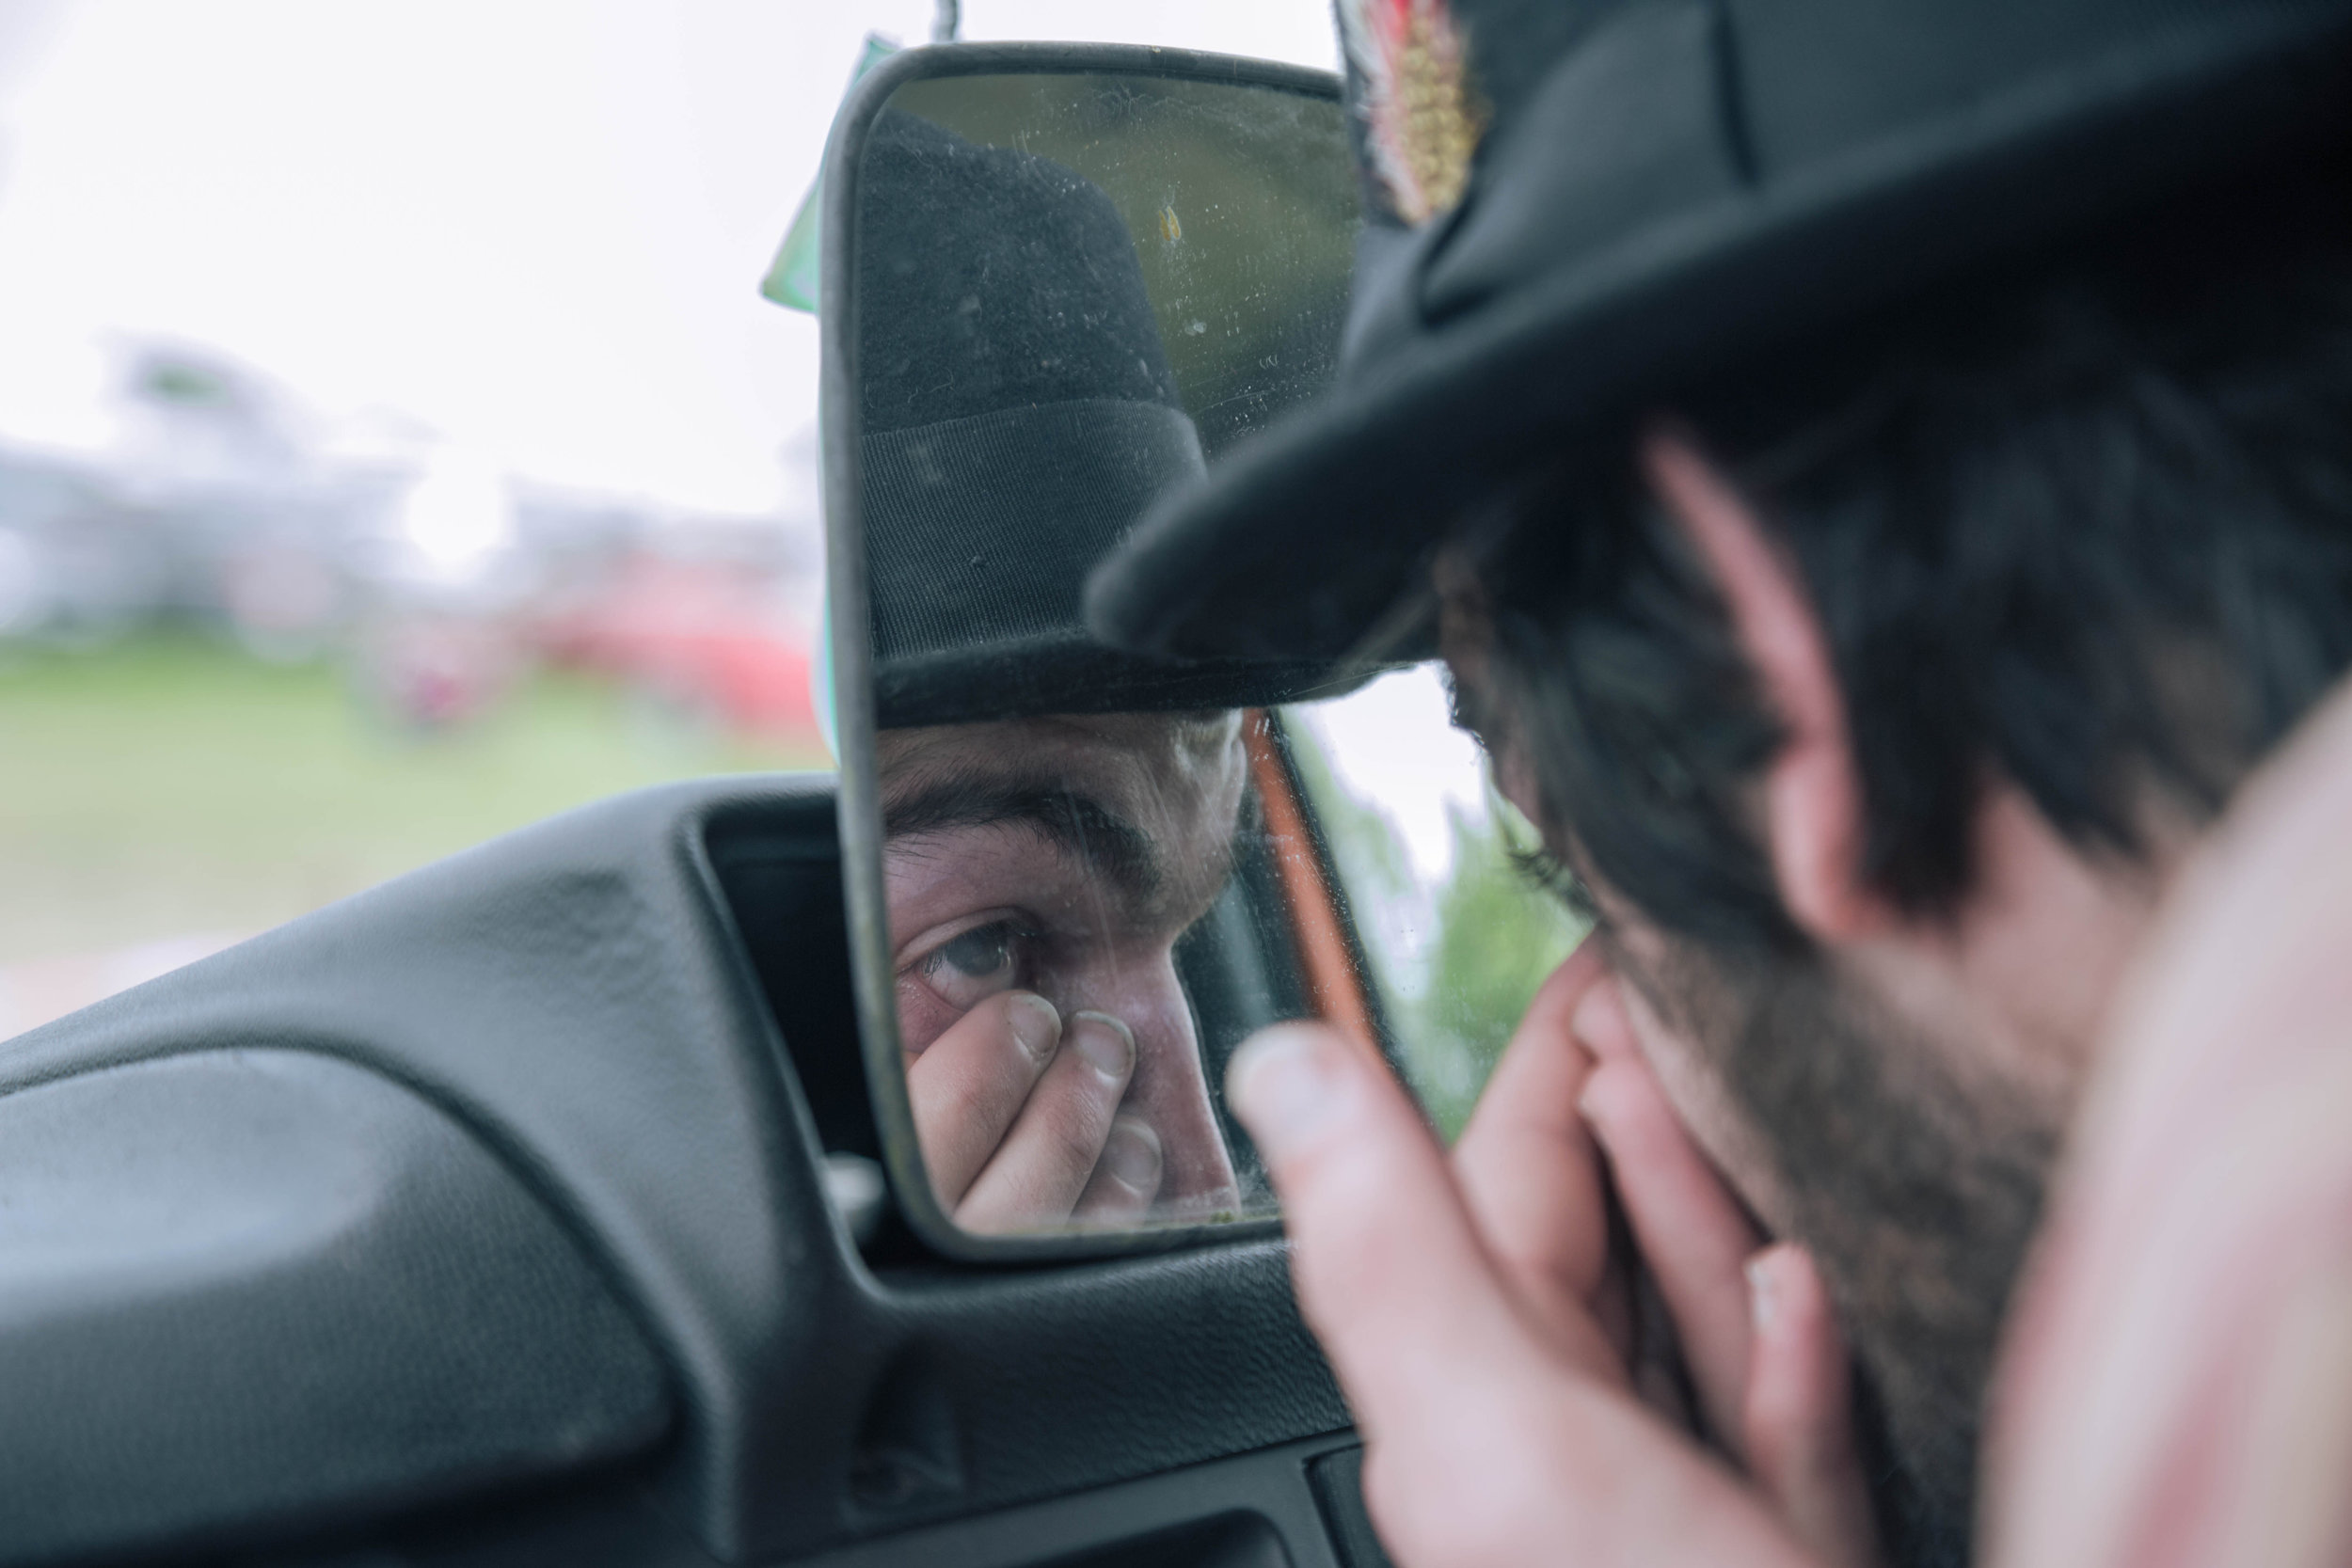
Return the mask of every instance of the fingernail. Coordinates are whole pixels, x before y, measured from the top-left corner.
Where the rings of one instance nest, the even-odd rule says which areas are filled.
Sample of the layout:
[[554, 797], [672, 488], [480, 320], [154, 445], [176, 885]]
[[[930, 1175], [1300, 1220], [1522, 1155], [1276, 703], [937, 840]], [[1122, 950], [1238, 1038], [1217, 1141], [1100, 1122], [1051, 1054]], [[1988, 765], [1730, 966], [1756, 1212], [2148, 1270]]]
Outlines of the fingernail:
[[1743, 1271], [1748, 1284], [1753, 1331], [1759, 1335], [1770, 1332], [1777, 1308], [1770, 1251], [1753, 1255], [1744, 1264]]
[[1234, 1054], [1226, 1076], [1228, 1101], [1261, 1148], [1273, 1153], [1311, 1134], [1345, 1114], [1344, 1080], [1326, 1058], [1327, 1042], [1311, 1028], [1274, 1026], [1258, 1033]]
[[1157, 1191], [1163, 1159], [1158, 1137], [1147, 1123], [1123, 1117], [1115, 1121], [1105, 1144], [1102, 1161], [1112, 1176], [1136, 1192], [1148, 1196]]
[[1017, 1043], [1033, 1060], [1042, 1063], [1055, 1054], [1063, 1029], [1059, 1013], [1048, 1000], [1033, 993], [1019, 993], [1014, 996], [1009, 1010], [1009, 1023]]
[[1083, 1011], [1072, 1015], [1070, 1038], [1081, 1056], [1108, 1080], [1123, 1079], [1131, 1071], [1135, 1058], [1135, 1044], [1131, 1030], [1119, 1019], [1100, 1012]]

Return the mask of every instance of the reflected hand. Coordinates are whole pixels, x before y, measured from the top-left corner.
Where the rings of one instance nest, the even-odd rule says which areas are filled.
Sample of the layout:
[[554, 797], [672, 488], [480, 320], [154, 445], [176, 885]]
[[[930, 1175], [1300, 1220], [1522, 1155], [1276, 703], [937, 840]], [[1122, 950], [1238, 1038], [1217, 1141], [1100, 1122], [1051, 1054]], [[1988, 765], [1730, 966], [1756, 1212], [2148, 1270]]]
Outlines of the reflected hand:
[[1051, 1003], [1032, 992], [1008, 990], [979, 1003], [907, 1063], [908, 1086], [917, 1135], [939, 1201], [961, 1228], [977, 1233], [1004, 1233], [1057, 1225], [1073, 1218], [1112, 1223], [1142, 1213], [1161, 1184], [1161, 1153], [1157, 1136], [1144, 1121], [1116, 1115], [1136, 1064], [1136, 1044], [1125, 1023], [1104, 1013], [1074, 1012], [1066, 1025]]
[[[1391, 1552], [1408, 1568], [1568, 1560], [1594, 1564], [1868, 1562], [1875, 1556], [1865, 1491], [1850, 1443], [1845, 1357], [1811, 1262], [1796, 1247], [1763, 1247], [1737, 1204], [1682, 1133], [1639, 1057], [1625, 1052], [1613, 983], [1591, 951], [1570, 958], [1541, 989], [1450, 1164], [1401, 1087], [1370, 1053], [1319, 1024], [1264, 1030], [1234, 1061], [1229, 1095], [1265, 1156], [1296, 1243], [1292, 1264], [1302, 1307], [1329, 1354], [1366, 1439], [1366, 1501]], [[1603, 1153], [1681, 1339], [1709, 1422], [1748, 1473], [1739, 1476], [1639, 1398], [1629, 1366], [1624, 1279], [1609, 1254]]]

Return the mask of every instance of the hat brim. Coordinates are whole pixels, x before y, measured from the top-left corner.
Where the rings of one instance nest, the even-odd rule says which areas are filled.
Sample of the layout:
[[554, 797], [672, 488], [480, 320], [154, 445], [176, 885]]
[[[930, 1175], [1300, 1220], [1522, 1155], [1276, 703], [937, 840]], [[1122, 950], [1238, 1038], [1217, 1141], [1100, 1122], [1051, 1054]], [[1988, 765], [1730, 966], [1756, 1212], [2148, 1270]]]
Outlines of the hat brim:
[[1202, 482], [1163, 498], [1089, 584], [1089, 624], [1108, 643], [1157, 655], [1313, 659], [1427, 653], [1430, 628], [1404, 597], [1454, 517], [1539, 452], [1714, 370], [1847, 324], [1962, 274], [2076, 236], [2233, 170], [2342, 150], [2352, 109], [2351, 30], [2341, 8], [2282, 11], [2270, 26], [2169, 35], [2048, 89], [2020, 95], [1689, 212], [1424, 330], [1319, 402], [1222, 460]]

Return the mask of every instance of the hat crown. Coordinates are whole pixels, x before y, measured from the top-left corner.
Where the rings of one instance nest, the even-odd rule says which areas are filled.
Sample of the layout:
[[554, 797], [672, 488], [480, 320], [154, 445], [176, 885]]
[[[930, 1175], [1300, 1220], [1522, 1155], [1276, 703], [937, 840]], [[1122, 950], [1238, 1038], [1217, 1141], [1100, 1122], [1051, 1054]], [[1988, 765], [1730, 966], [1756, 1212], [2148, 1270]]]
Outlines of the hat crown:
[[1181, 403], [1131, 238], [1107, 193], [1067, 166], [1021, 150], [977, 144], [899, 109], [880, 116], [861, 161], [855, 298], [863, 509], [878, 711], [884, 727], [1084, 704], [1089, 686], [1111, 688], [1131, 670], [1090, 642], [1078, 609], [1084, 576], [1157, 495], [1203, 468], [1198, 436]]
[[2345, 0], [1644, 0], [1551, 4], [1517, 0], [1375, 0], [1459, 42], [1463, 83], [1483, 132], [1454, 201], [1414, 222], [1415, 192], [1400, 198], [1393, 142], [1422, 124], [1392, 112], [1393, 87], [1361, 63], [1368, 52], [1349, 31], [1349, 88], [1372, 227], [1346, 336], [1350, 372], [1373, 371], [1455, 316], [1584, 264], [1599, 274], [1644, 265], [1679, 231], [1703, 230], [1739, 203], [1803, 202], [1809, 187], [1849, 182], [1871, 165], [1931, 164], [1972, 136], [2015, 135], [2023, 123], [2079, 117], [2105, 94], [2129, 98], [2152, 77], [2352, 11]]
[[901, 109], [882, 114], [867, 143], [861, 176], [856, 300], [862, 421], [867, 435], [927, 425], [1011, 407], [1095, 398], [1183, 407], [1126, 227], [1105, 191], [1063, 165], [1021, 150], [977, 144]]
[[[2135, 48], [2169, 32], [2249, 25], [2344, 9], [2337, 0], [1339, 0], [1347, 90], [1369, 204], [1375, 220], [1410, 227], [1450, 212], [1461, 191], [1414, 187], [1403, 171], [1441, 165], [1461, 121], [1477, 132], [1462, 154], [1464, 182], [1479, 144], [1509, 136], [1573, 60], [1589, 83], [1608, 79], [1597, 61], [1621, 46], [1612, 35], [1681, 25], [1706, 40], [1707, 78], [1730, 134], [1760, 179], [1918, 122], [1937, 119], [2039, 80], [2053, 87], [2119, 48]], [[1630, 82], [1621, 100], [1636, 104], [1642, 95]], [[1658, 12], [1698, 13], [1668, 24]]]
[[2336, 201], [2352, 145], [2352, 0], [1343, 0], [1348, 8], [1443, 8], [1483, 129], [1454, 205], [1415, 222], [1390, 185], [1377, 140], [1380, 83], [1349, 49], [1349, 90], [1368, 211], [1335, 390], [1149, 516], [1092, 581], [1089, 613], [1102, 636], [1129, 647], [1195, 653], [1343, 654], [1397, 631], [1401, 585], [1418, 578], [1432, 539], [1501, 475], [1759, 356], [1790, 355], [1970, 276], [2168, 214], [2184, 239], [2213, 238], [2199, 206], [2248, 175], [2312, 181]]

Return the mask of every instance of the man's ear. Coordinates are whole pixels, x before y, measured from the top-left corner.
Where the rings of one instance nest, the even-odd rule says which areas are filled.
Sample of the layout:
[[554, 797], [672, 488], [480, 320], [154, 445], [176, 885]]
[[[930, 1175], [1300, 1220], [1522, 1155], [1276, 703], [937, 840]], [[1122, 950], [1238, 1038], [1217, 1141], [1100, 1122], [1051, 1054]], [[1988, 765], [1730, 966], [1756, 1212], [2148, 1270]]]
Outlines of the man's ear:
[[1785, 731], [1784, 744], [1766, 772], [1766, 831], [1778, 890], [1788, 911], [1800, 927], [1820, 942], [1852, 940], [1881, 927], [1895, 912], [1862, 879], [1863, 802], [1841, 689], [1836, 683], [1822, 627], [1795, 568], [1774, 546], [1755, 512], [1687, 437], [1661, 430], [1644, 438], [1641, 458], [1651, 486], [1672, 512], [1704, 562], [1726, 605], [1737, 640]]

